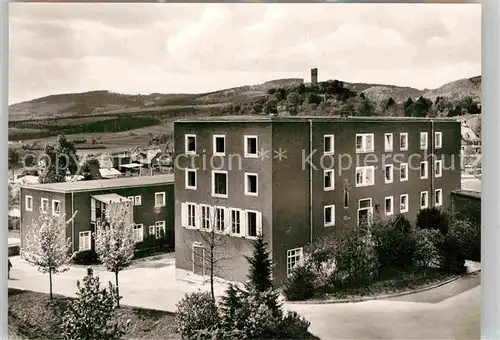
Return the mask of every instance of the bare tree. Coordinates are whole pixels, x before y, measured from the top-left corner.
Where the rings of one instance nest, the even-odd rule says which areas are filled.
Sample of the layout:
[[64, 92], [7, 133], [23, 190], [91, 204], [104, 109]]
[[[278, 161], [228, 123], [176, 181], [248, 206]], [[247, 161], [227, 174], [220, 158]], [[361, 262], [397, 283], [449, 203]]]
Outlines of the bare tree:
[[107, 271], [115, 273], [115, 279], [116, 291], [118, 298], [117, 303], [119, 307], [119, 289], [118, 276], [120, 271], [129, 266], [134, 256], [135, 245], [133, 225], [131, 215], [131, 207], [132, 202], [127, 201], [116, 203], [112, 203], [108, 204], [105, 214], [105, 223], [98, 228], [95, 236], [96, 252]]
[[77, 213], [77, 210], [69, 220], [65, 221], [65, 216], [58, 216], [46, 210], [41, 209], [38, 219], [34, 220], [31, 225], [27, 227], [25, 254], [25, 260], [30, 264], [37, 267], [40, 272], [49, 274], [49, 287], [50, 299], [53, 299], [52, 284], [52, 275], [68, 271], [71, 258], [69, 254], [71, 243], [69, 238], [66, 238], [66, 225], [71, 223]]

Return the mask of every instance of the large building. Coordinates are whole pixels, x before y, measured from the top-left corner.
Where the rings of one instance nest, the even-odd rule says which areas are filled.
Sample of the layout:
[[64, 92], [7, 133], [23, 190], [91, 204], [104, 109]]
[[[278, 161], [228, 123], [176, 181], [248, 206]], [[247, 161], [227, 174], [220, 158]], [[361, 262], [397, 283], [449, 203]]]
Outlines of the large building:
[[150, 238], [161, 239], [162, 242], [151, 242], [147, 244], [162, 244], [170, 248], [174, 248], [174, 175], [165, 175], [134, 177], [126, 177], [114, 179], [27, 185], [20, 188], [21, 213], [21, 254], [25, 243], [26, 226], [30, 225], [40, 214], [40, 210], [46, 210], [69, 219], [77, 211], [73, 221], [66, 230], [67, 237], [71, 240], [71, 252], [94, 250], [94, 239], [92, 235], [96, 230], [96, 226], [102, 222], [107, 204], [114, 202], [132, 202], [131, 209], [131, 221], [134, 225], [134, 235], [138, 248]]
[[270, 245], [274, 265], [273, 277], [279, 283], [302, 258], [304, 245], [323, 237], [338, 233], [342, 228], [353, 227], [372, 216], [387, 219], [399, 213], [414, 221], [420, 209], [428, 207], [449, 207], [452, 191], [460, 188], [460, 122], [436, 119], [400, 118], [274, 117], [254, 117], [227, 117], [188, 119], [175, 122], [174, 128], [176, 155], [176, 219], [175, 223], [176, 267], [203, 273], [201, 261], [211, 253], [199, 235], [216, 230], [226, 238], [224, 248], [217, 251], [227, 259], [216, 274], [230, 280], [245, 281], [248, 267], [244, 255], [250, 255], [252, 250], [251, 241], [261, 232]]

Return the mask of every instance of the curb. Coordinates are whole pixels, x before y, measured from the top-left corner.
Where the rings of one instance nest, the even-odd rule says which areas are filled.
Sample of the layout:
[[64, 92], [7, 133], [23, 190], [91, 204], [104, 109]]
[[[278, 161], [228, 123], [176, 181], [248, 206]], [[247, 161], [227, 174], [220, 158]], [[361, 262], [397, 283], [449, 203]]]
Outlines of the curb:
[[380, 300], [409, 295], [426, 291], [440, 287], [447, 284], [455, 281], [463, 277], [472, 275], [476, 274], [480, 272], [478, 269], [477, 271], [465, 274], [466, 275], [458, 275], [433, 284], [430, 284], [416, 289], [393, 293], [373, 296], [369, 296], [341, 299], [312, 300], [300, 301], [287, 301], [287, 304], [297, 304], [295, 305], [304, 304], [329, 304], [352, 303], [356, 303], [376, 300]]

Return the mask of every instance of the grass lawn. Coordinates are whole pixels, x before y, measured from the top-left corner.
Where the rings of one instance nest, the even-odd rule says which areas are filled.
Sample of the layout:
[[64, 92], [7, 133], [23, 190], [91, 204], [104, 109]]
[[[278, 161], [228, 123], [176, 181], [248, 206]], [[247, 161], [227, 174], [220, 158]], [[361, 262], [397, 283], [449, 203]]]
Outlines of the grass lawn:
[[[56, 296], [52, 304], [49, 304], [49, 298], [48, 294], [13, 289], [9, 289], [9, 306], [8, 311], [9, 333], [9, 339], [46, 339], [50, 340], [55, 339], [61, 339], [60, 323], [57, 317], [58, 313], [62, 311], [69, 299], [65, 297]], [[168, 312], [133, 308], [124, 306], [117, 310], [117, 316], [124, 321], [130, 319], [131, 323], [128, 333], [126, 339], [180, 339], [180, 335], [175, 332], [174, 314]]]
[[356, 285], [341, 287], [335, 287], [326, 294], [316, 297], [317, 298], [327, 299], [336, 298], [340, 299], [351, 298], [366, 296], [374, 296], [394, 293], [417, 289], [427, 285], [439, 282], [452, 277], [449, 273], [443, 272], [436, 268], [407, 268], [405, 269], [391, 270], [382, 272], [368, 286], [360, 285]]

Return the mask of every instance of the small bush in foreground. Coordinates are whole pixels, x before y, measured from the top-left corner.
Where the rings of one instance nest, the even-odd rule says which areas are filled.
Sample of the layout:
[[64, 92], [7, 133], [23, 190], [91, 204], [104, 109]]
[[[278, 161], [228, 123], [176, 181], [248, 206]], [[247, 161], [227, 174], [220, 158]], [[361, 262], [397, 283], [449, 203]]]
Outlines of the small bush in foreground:
[[177, 305], [176, 319], [178, 330], [182, 337], [190, 339], [194, 337], [198, 331], [203, 330], [211, 329], [215, 327], [219, 324], [219, 313], [215, 302], [212, 298], [210, 293], [202, 292], [195, 292], [197, 293], [187, 294]]
[[437, 208], [433, 207], [434, 208], [428, 208], [420, 210], [417, 216], [416, 226], [421, 229], [439, 230], [443, 236], [448, 232], [449, 225], [449, 221], [447, 213]]
[[99, 263], [98, 258], [98, 256], [94, 250], [88, 250], [86, 251], [80, 251], [74, 254], [72, 261], [74, 264], [81, 265], [93, 265]]
[[294, 269], [289, 277], [287, 277], [283, 283], [282, 287], [285, 298], [290, 301], [296, 301], [305, 300], [309, 299], [313, 297], [315, 293], [315, 284], [316, 278], [315, 274], [310, 267], [311, 266], [303, 265]]

